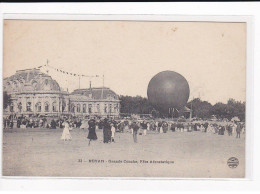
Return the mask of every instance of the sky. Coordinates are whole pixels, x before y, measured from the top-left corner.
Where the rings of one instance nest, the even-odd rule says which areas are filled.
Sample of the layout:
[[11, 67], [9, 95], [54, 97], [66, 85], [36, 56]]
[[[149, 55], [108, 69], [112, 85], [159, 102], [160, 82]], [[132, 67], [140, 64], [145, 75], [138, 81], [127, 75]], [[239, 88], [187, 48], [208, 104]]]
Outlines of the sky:
[[190, 22], [149, 22], [127, 21], [46, 21], [4, 20], [4, 55], [3, 78], [11, 76], [18, 70], [38, 67], [46, 64], [48, 59], [48, 64], [53, 67], [70, 73], [89, 75], [101, 75], [97, 78], [81, 78], [80, 85], [78, 77], [70, 76], [58, 72], [52, 69], [43, 67], [42, 71], [50, 75], [66, 90], [72, 91], [79, 88], [88, 88], [91, 79], [92, 87], [102, 87], [102, 74], [104, 74], [104, 87], [108, 87], [120, 95], [126, 95], [147, 97], [147, 86], [152, 77], [162, 71], [169, 70], [177, 72], [184, 76], [190, 85], [190, 99], [198, 97], [213, 104], [217, 102], [226, 102], [230, 98], [240, 101], [245, 101], [246, 89], [246, 23]]

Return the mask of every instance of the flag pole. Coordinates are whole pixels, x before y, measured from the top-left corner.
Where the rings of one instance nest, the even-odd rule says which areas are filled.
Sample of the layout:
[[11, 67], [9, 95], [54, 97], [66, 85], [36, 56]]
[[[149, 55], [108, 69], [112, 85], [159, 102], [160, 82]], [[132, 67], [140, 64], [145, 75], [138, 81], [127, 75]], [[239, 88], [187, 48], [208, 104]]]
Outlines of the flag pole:
[[104, 75], [103, 73], [102, 80], [102, 88], [101, 99], [105, 98], [104, 97], [103, 94], [104, 96]]
[[193, 96], [193, 100], [191, 101], [191, 105], [190, 118], [190, 122], [192, 118], [192, 112], [193, 106], [192, 105], [194, 98]]
[[80, 88], [80, 75], [79, 77], [79, 90]]

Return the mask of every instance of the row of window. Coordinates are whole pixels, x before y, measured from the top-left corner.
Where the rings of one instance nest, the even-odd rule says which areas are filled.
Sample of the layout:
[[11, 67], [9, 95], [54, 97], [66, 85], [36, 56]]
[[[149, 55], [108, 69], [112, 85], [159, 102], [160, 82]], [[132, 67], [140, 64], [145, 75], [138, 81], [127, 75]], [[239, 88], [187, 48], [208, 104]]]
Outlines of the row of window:
[[[76, 106], [73, 104], [71, 104], [70, 108], [69, 106], [69, 111], [76, 112], [80, 113], [81, 111], [81, 106], [82, 105], [78, 104]], [[35, 104], [35, 108], [36, 112], [42, 112], [42, 106], [41, 102], [39, 102]], [[110, 105], [108, 107], [105, 103], [104, 111], [105, 113], [109, 112], [110, 114], [112, 111], [112, 104], [108, 104]], [[27, 102], [26, 105], [26, 110], [27, 112], [31, 112], [32, 110], [32, 104], [31, 102]], [[44, 110], [45, 112], [49, 112], [50, 110], [50, 106], [48, 102], [45, 102], [44, 105]], [[57, 112], [57, 104], [58, 103], [54, 102], [52, 104], [52, 112]], [[87, 105], [85, 104], [83, 104], [82, 108], [82, 112], [85, 113], [86, 113], [87, 109]], [[19, 112], [23, 111], [22, 110], [22, 104], [20, 101], [17, 106]], [[93, 112], [92, 108], [92, 104], [89, 104], [88, 107], [88, 112], [91, 113]], [[14, 112], [14, 106], [12, 103], [10, 106], [10, 112]], [[97, 112], [100, 112], [100, 106], [101, 105], [97, 104], [96, 109]], [[114, 112], [118, 111], [118, 105], [115, 105], [114, 108]], [[64, 107], [62, 107], [62, 108], [64, 112]]]
[[[24, 85], [24, 81], [21, 80], [21, 81], [6, 82], [6, 87], [9, 88], [16, 88], [20, 87]], [[33, 88], [36, 88], [38, 84], [38, 82], [34, 80], [30, 83], [32, 83]], [[46, 86], [49, 84], [49, 80], [47, 79], [46, 80], [45, 78], [44, 83]]]
[[[35, 104], [35, 108], [36, 112], [42, 112], [42, 107], [41, 102], [39, 102]], [[26, 110], [27, 112], [31, 112], [32, 110], [32, 104], [31, 102], [27, 102], [26, 105]], [[50, 110], [50, 106], [48, 102], [45, 102], [44, 105], [44, 110], [45, 112], [49, 112]], [[53, 112], [57, 112], [57, 104], [58, 103], [54, 102], [52, 104], [52, 110]], [[22, 110], [22, 103], [20, 103], [22, 102], [18, 103], [17, 107], [19, 112], [23, 111]], [[14, 112], [14, 106], [12, 103], [10, 106], [10, 112]]]
[[[4, 90], [7, 90], [18, 91], [22, 89], [23, 89], [24, 83], [23, 81], [16, 81], [10, 82], [9, 80], [8, 83], [7, 81], [5, 85], [4, 83]], [[44, 91], [45, 90], [50, 90], [51, 88], [51, 82], [47, 79], [45, 79], [42, 85]], [[31, 82], [33, 90], [37, 90], [36, 89], [38, 85], [38, 82], [35, 80], [34, 80]]]
[[[39, 103], [35, 104], [35, 108], [36, 112], [41, 112], [42, 111], [42, 107], [41, 102], [37, 102]], [[49, 112], [50, 111], [49, 108], [50, 107], [48, 102], [45, 102], [44, 105], [44, 110], [45, 112]], [[58, 103], [54, 102], [52, 104], [52, 112], [57, 112], [58, 111], [57, 108], [57, 104]]]
[[[10, 81], [6, 82], [6, 85], [9, 87], [13, 87], [11, 86], [15, 87], [22, 86], [24, 85], [24, 81], [22, 80], [18, 81]], [[33, 80], [31, 83], [33, 87], [36, 87], [38, 83], [36, 80]], [[48, 85], [49, 81], [48, 79], [45, 79], [44, 82], [45, 85]]]
[[[82, 105], [78, 104], [76, 106], [73, 104], [71, 104], [71, 107], [69, 111], [73, 112], [77, 112], [80, 113], [81, 111], [81, 106]], [[107, 112], [111, 113], [112, 111], [112, 104], [108, 104], [110, 105], [108, 107], [105, 103], [104, 112], [105, 113], [109, 113]], [[86, 113], [87, 107], [86, 103], [85, 105], [84, 103], [82, 107], [82, 112], [85, 113]], [[93, 112], [92, 104], [89, 104], [88, 107], [88, 112], [91, 113]], [[98, 103], [96, 106], [96, 112], [100, 113], [100, 106]], [[114, 112], [118, 111], [118, 106], [116, 106], [118, 105], [114, 106]]]

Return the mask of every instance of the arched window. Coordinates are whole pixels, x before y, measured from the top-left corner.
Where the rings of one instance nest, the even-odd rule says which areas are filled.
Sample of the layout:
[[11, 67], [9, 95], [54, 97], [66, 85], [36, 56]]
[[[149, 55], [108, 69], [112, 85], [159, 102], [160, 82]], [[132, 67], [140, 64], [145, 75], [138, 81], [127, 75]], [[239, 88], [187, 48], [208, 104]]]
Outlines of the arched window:
[[23, 80], [19, 80], [20, 84], [20, 87], [24, 85], [24, 81]]
[[26, 110], [27, 112], [31, 112], [31, 102], [27, 102], [26, 105]]
[[92, 113], [92, 104], [89, 104], [88, 109], [89, 111], [87, 112]]
[[12, 102], [10, 105], [10, 112], [13, 112], [14, 110], [14, 106]]
[[77, 104], [77, 112], [81, 112], [80, 111], [81, 107], [80, 109], [80, 104]]
[[73, 104], [71, 104], [71, 112], [75, 112], [75, 105]]
[[83, 113], [86, 113], [86, 104], [83, 104]]
[[57, 112], [57, 104], [58, 103], [54, 102], [52, 104], [52, 110], [53, 112]]
[[7, 87], [8, 90], [12, 89], [12, 86], [10, 82], [8, 82], [6, 83]]
[[118, 104], [115, 104], [114, 107], [114, 112], [117, 112], [118, 108]]
[[112, 104], [109, 104], [109, 113], [113, 112], [112, 111]]
[[97, 111], [99, 114], [100, 110], [100, 106], [101, 105], [97, 104]]
[[37, 82], [35, 80], [32, 82], [32, 86], [34, 90], [35, 90], [37, 86]]
[[105, 104], [104, 111], [106, 114], [107, 112], [107, 104]]
[[45, 112], [49, 112], [49, 103], [47, 102], [46, 101], [44, 105], [45, 109]]
[[20, 101], [17, 106], [19, 112], [23, 111], [22, 110], [22, 103]]
[[13, 89], [16, 90], [18, 89], [18, 86], [16, 81], [14, 81], [13, 84]]
[[41, 102], [39, 102], [35, 104], [35, 109], [37, 112], [41, 112]]
[[46, 79], [44, 83], [46, 84], [44, 85], [48, 85], [48, 80]]

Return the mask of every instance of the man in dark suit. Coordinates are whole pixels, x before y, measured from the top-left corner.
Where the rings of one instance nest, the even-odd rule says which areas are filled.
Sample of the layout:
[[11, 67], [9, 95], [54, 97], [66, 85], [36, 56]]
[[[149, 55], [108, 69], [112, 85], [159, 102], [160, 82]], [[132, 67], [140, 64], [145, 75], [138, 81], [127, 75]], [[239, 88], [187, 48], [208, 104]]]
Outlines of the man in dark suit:
[[242, 127], [240, 123], [237, 123], [236, 132], [237, 133], [236, 138], [240, 138], [240, 134], [242, 129]]
[[139, 127], [136, 121], [134, 121], [131, 126], [131, 127], [133, 130], [133, 139], [136, 144], [137, 142], [137, 136], [139, 128]]

